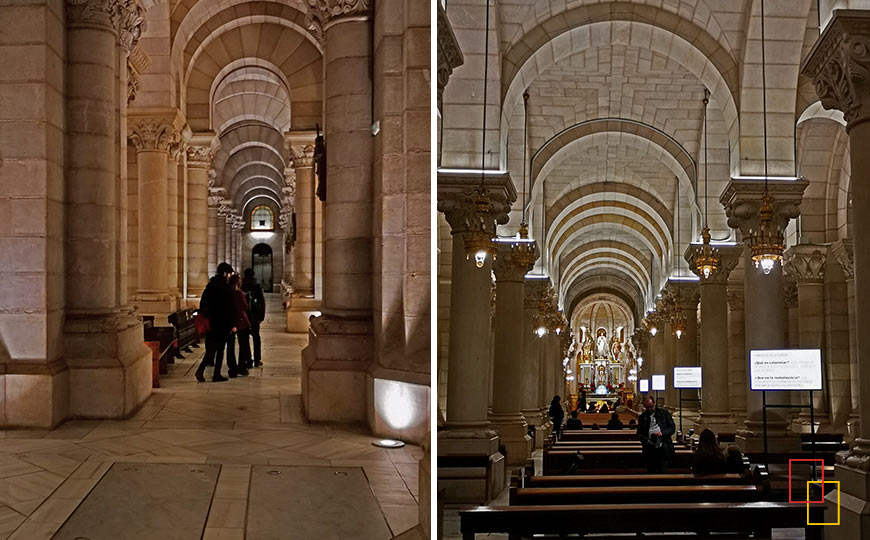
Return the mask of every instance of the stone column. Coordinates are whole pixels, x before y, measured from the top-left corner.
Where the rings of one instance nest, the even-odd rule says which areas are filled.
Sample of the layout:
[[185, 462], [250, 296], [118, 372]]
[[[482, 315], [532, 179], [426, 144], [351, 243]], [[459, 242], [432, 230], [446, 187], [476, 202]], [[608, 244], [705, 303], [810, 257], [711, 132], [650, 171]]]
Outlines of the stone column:
[[728, 302], [728, 337], [729, 403], [736, 427], [742, 426], [746, 415], [746, 371], [748, 363], [745, 344], [744, 293], [743, 288], [729, 287], [727, 294]]
[[168, 163], [170, 146], [178, 144], [183, 123], [177, 111], [171, 110], [133, 109], [128, 114], [129, 137], [137, 152], [138, 180], [138, 286], [134, 303], [141, 313], [158, 316], [155, 322], [169, 324], [162, 319], [177, 308], [177, 298], [169, 293], [168, 244]]
[[727, 281], [731, 272], [736, 266], [742, 252], [742, 246], [716, 246], [719, 258], [719, 266], [708, 278], [696, 270], [696, 258], [704, 252], [701, 244], [691, 244], [685, 256], [690, 268], [699, 276], [700, 301], [701, 307], [700, 364], [702, 368], [701, 410], [696, 432], [708, 427], [716, 433], [734, 433], [736, 427], [729, 407], [729, 345], [728, 322]]
[[[795, 281], [797, 293], [798, 329], [798, 347], [804, 349], [824, 349], [825, 303], [824, 287], [826, 256], [826, 248], [807, 244], [798, 244], [785, 251], [783, 262], [784, 272]], [[825, 393], [832, 392], [832, 387], [814, 393], [815, 420], [820, 424], [830, 424], [829, 412], [825, 398]], [[803, 409], [799, 416], [799, 422], [806, 427], [800, 430], [809, 432], [809, 409]], [[809, 405], [809, 392], [800, 392], [800, 404]], [[824, 352], [822, 356], [823, 370], [827, 371], [830, 360]], [[845, 396], [848, 400], [848, 388]]]
[[522, 387], [521, 411], [528, 424], [536, 427], [534, 447], [541, 449], [551, 430], [549, 419], [541, 410], [542, 399], [541, 392], [540, 362], [541, 358], [541, 342], [534, 333], [534, 325], [535, 315], [539, 309], [540, 302], [545, 289], [545, 282], [540, 279], [525, 279], [523, 313], [523, 352], [521, 389]]
[[495, 328], [492, 413], [490, 420], [498, 433], [501, 442], [506, 448], [506, 466], [511, 467], [522, 467], [532, 452], [531, 438], [527, 434], [527, 421], [521, 412], [522, 404], [524, 341], [534, 339], [533, 335], [525, 333], [523, 323], [524, 275], [532, 269], [537, 258], [535, 241], [521, 240], [516, 242], [500, 242], [498, 256], [493, 265], [496, 278]]
[[[316, 186], [313, 158], [315, 132], [287, 132], [285, 136], [295, 178], [293, 182], [294, 187], [295, 235], [292, 252], [292, 264], [286, 265], [293, 270], [288, 282], [292, 285], [292, 292], [287, 304], [287, 332], [307, 332], [309, 316], [320, 309], [320, 301], [315, 289], [317, 280], [318, 267], [316, 253], [316, 216], [318, 201], [315, 194]], [[285, 174], [285, 184], [290, 176]]]
[[[870, 153], [857, 150], [867, 148], [870, 141], [870, 92], [867, 74], [870, 69], [870, 56], [866, 52], [870, 46], [870, 12], [863, 10], [835, 10], [832, 18], [805, 60], [802, 73], [812, 79], [823, 108], [841, 110], [847, 123], [851, 153], [852, 202], [855, 209], [870, 209]], [[860, 425], [853, 446], [848, 452], [837, 454], [836, 475], [848, 504], [843, 504], [840, 526], [827, 528], [825, 538], [838, 539], [866, 538], [870, 536], [870, 452], [870, 360], [870, 332], [856, 332], [857, 371]], [[870, 213], [856, 210], [853, 215], [855, 323], [857, 329], [866, 329], [870, 323], [870, 255]], [[830, 522], [837, 518], [836, 493], [828, 494], [829, 503], [826, 512], [826, 521]]]
[[651, 325], [655, 325], [656, 330], [655, 335], [650, 330], [649, 349], [645, 358], [645, 362], [642, 368], [642, 374], [639, 378], [644, 378], [649, 380], [651, 389], [651, 375], [655, 373], [661, 373], [662, 359], [664, 352], [664, 336], [663, 319], [656, 311], [648, 317]]
[[438, 210], [444, 212], [451, 229], [453, 247], [452, 252], [450, 315], [448, 354], [448, 388], [446, 429], [439, 431], [438, 456], [467, 455], [488, 456], [488, 469], [489, 487], [483, 482], [461, 481], [444, 483], [446, 501], [485, 502], [502, 490], [504, 481], [504, 457], [498, 452], [499, 440], [497, 433], [491, 429], [487, 417], [487, 384], [489, 376], [490, 293], [492, 258], [487, 256], [482, 267], [477, 267], [474, 261], [467, 258], [465, 244], [470, 224], [478, 223], [494, 237], [496, 222], [506, 222], [510, 205], [516, 198], [512, 181], [505, 175], [486, 175], [485, 183], [490, 203], [489, 213], [481, 215], [477, 212], [475, 190], [481, 183], [480, 174], [450, 173], [438, 176]]
[[[682, 366], [699, 366], [697, 351], [698, 342], [697, 321], [697, 310], [699, 299], [699, 285], [697, 281], [676, 280], [672, 278], [668, 282], [668, 289], [675, 308], [679, 305], [680, 311], [686, 322], [686, 331], [678, 338], [673, 334], [674, 346], [674, 358], [672, 366], [667, 374], [668, 388], [672, 389], [674, 378], [673, 367]], [[687, 430], [689, 424], [695, 420], [693, 411], [697, 410], [697, 401], [688, 401], [681, 405], [684, 417], [683, 429]], [[686, 389], [682, 391], [682, 399], [698, 399], [698, 391]], [[671, 405], [676, 409], [680, 409], [680, 392], [673, 387], [673, 401]]]
[[308, 346], [303, 350], [302, 395], [306, 417], [310, 421], [327, 421], [358, 422], [366, 420], [366, 371], [373, 359], [372, 274], [373, 270], [372, 219], [372, 177], [373, 139], [370, 128], [373, 119], [366, 112], [371, 109], [372, 95], [371, 65], [373, 23], [370, 3], [309, 2], [308, 19], [322, 40], [324, 59], [325, 138], [327, 142], [326, 183], [324, 210], [324, 265], [322, 314], [311, 319]]
[[178, 241], [178, 228], [184, 225], [179, 223], [178, 200], [178, 166], [179, 160], [184, 151], [184, 143], [179, 139], [177, 143], [170, 146], [169, 150], [167, 168], [167, 276], [170, 295], [175, 297], [176, 306], [180, 307], [181, 289], [178, 268], [178, 263], [181, 251]]
[[[223, 260], [227, 261], [231, 265], [233, 265], [233, 253], [234, 249], [233, 226], [235, 211], [231, 206], [226, 213], [225, 218], [224, 233], [225, 235]], [[235, 265], [232, 269], [236, 270]]]
[[[187, 237], [188, 267], [188, 299], [200, 298], [210, 276], [214, 274], [214, 269], [209, 270], [209, 262], [214, 259], [208, 256], [209, 242], [209, 206], [208, 202], [209, 192], [209, 170], [213, 156], [210, 146], [204, 145], [192, 145], [187, 148], [188, 192], [187, 203], [188, 225]], [[211, 247], [215, 247], [212, 241]]]
[[216, 220], [215, 233], [216, 239], [215, 244], [216, 246], [215, 261], [216, 266], [226, 261], [226, 217], [229, 210], [225, 203], [227, 201], [223, 198], [219, 203], [216, 214]]
[[852, 242], [850, 238], [846, 238], [833, 243], [831, 247], [831, 253], [840, 265], [844, 273], [847, 291], [847, 302], [849, 345], [849, 372], [851, 409], [849, 421], [849, 432], [853, 437], [857, 434], [859, 403], [859, 387], [856, 343], [857, 341], [855, 321], [855, 300], [854, 271]]
[[[760, 202], [765, 182], [757, 180], [731, 179], [719, 199], [725, 209], [729, 226], [739, 229], [747, 249], [744, 249], [745, 299], [745, 330], [746, 360], [748, 366], [749, 350], [782, 349], [786, 344], [786, 318], [782, 284], [782, 264], [776, 264], [770, 274], [766, 275], [754, 265], [749, 247], [750, 231], [758, 230]], [[774, 226], [780, 231], [784, 231], [788, 221], [799, 216], [798, 206], [808, 182], [804, 180], [783, 180], [771, 179], [768, 189], [772, 201]], [[749, 387], [749, 374], [747, 370], [746, 384], [747, 394], [747, 417], [742, 429], [738, 428], [736, 442], [744, 451], [759, 452], [763, 450], [762, 409], [762, 392], [752, 392]], [[788, 428], [789, 423], [782, 409], [767, 410], [768, 430], [768, 449], [773, 452], [792, 450], [799, 446], [799, 440]], [[788, 394], [781, 392], [767, 392], [768, 404], [784, 405], [788, 403]]]
[[221, 204], [226, 188], [209, 186], [208, 191], [209, 195], [207, 201], [208, 207], [207, 226], [208, 279], [216, 274], [216, 267], [221, 261], [218, 260], [218, 239], [222, 237], [219, 233], [218, 228], [221, 221], [219, 214], [221, 211]]
[[[64, 183], [65, 236], [63, 245], [65, 264], [65, 291], [63, 353], [68, 373], [60, 366], [44, 373], [49, 381], [40, 380], [40, 385], [51, 385], [52, 401], [64, 401], [63, 410], [55, 410], [58, 420], [66, 416], [82, 418], [123, 418], [141, 404], [151, 393], [151, 353], [142, 342], [142, 324], [138, 318], [122, 306], [123, 300], [117, 286], [122, 262], [118, 258], [118, 146], [120, 142], [115, 131], [116, 103], [124, 99], [116, 82], [118, 30], [113, 21], [117, 4], [98, 0], [66, 1], [66, 59], [65, 70], [66, 92], [66, 153]], [[121, 7], [122, 21], [129, 21], [128, 10], [137, 8], [131, 3]], [[44, 391], [25, 387], [26, 381], [17, 389], [24, 395]]]
[[[673, 369], [676, 364], [676, 338], [673, 333], [673, 328], [671, 321], [674, 311], [674, 303], [673, 299], [668, 292], [664, 293], [657, 311], [661, 313], [662, 317], [663, 328], [658, 329], [662, 334], [662, 354], [655, 374], [665, 374], [666, 390], [663, 392], [659, 392], [659, 396], [663, 401], [659, 402], [672, 411], [678, 407], [677, 398], [677, 393], [673, 388]], [[652, 378], [650, 381], [650, 388], [652, 388]]]

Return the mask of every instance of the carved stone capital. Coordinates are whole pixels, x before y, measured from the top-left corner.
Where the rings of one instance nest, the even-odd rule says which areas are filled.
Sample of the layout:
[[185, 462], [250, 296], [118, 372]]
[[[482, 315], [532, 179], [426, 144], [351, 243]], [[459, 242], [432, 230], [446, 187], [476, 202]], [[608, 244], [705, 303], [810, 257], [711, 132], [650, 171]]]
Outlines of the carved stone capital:
[[137, 0], [120, 0], [117, 5], [118, 7], [118, 19], [119, 41], [122, 48], [128, 53], [132, 52], [136, 46], [143, 32], [147, 29], [147, 25], [145, 17], [145, 9], [139, 4]]
[[738, 289], [729, 289], [727, 292], [727, 298], [729, 309], [733, 311], [738, 310], [743, 310], [745, 303], [744, 291], [742, 288]]
[[533, 241], [519, 241], [515, 242], [498, 242], [498, 255], [493, 263], [493, 268], [497, 281], [507, 281], [522, 282], [526, 274], [534, 267], [534, 263], [537, 258], [537, 244]]
[[214, 158], [214, 154], [210, 146], [200, 145], [188, 146], [186, 150], [187, 160], [187, 165], [189, 169], [209, 169]]
[[[470, 222], [476, 217], [475, 198], [475, 190], [481, 186], [481, 174], [451, 171], [438, 171], [438, 193], [437, 210], [444, 213], [451, 227], [453, 234], [462, 233], [468, 230]], [[486, 174], [483, 181], [483, 185], [489, 197], [490, 207], [490, 215], [483, 229], [492, 232], [495, 237], [495, 223], [504, 224], [508, 222], [508, 213], [517, 196], [514, 185], [507, 172], [496, 174]]]
[[207, 200], [209, 209], [212, 208], [216, 209], [220, 207], [221, 203], [224, 199], [226, 193], [226, 189], [222, 187], [215, 187], [209, 186], [208, 191], [208, 196]]
[[437, 8], [437, 44], [438, 48], [437, 87], [437, 108], [442, 111], [442, 98], [445, 87], [453, 70], [460, 66], [464, 63], [464, 58], [446, 14], [446, 12], [439, 1]]
[[169, 152], [171, 146], [178, 144], [181, 139], [181, 130], [183, 123], [177, 114], [152, 116], [146, 114], [140, 115], [131, 112], [128, 118], [128, 135], [129, 139], [138, 151], [160, 151]]
[[[759, 211], [761, 204], [761, 199], [765, 189], [765, 182], [761, 180], [732, 178], [720, 196], [720, 202], [725, 210], [729, 227], [740, 230], [744, 240], [748, 240], [759, 227]], [[796, 218], [800, 213], [799, 209], [804, 191], [810, 183], [802, 178], [797, 180], [770, 179], [767, 185], [768, 192], [772, 200], [774, 224], [780, 232], [784, 231], [790, 219]]]
[[314, 164], [314, 146], [305, 144], [306, 145], [293, 145], [289, 146], [291, 162], [294, 169], [307, 168], [313, 168]]
[[675, 307], [678, 304], [683, 312], [696, 310], [700, 299], [699, 281], [686, 281], [669, 279], [666, 286], [667, 296]]
[[821, 285], [824, 281], [827, 247], [808, 244], [798, 244], [787, 249], [783, 255], [783, 268], [786, 274], [792, 278], [799, 285], [814, 283]]
[[115, 24], [119, 11], [120, 0], [66, 0], [65, 4], [66, 18], [66, 24], [69, 26], [86, 25], [92, 25], [101, 26], [108, 29], [117, 30]]
[[309, 27], [319, 39], [323, 39], [324, 33], [332, 26], [342, 22], [368, 20], [371, 16], [371, 0], [308, 0], [308, 10], [306, 16], [306, 21]]
[[546, 294], [547, 288], [550, 280], [537, 278], [524, 278], [524, 308], [533, 309], [538, 309], [542, 296]]
[[845, 238], [833, 243], [830, 249], [832, 254], [836, 259], [842, 268], [846, 278], [846, 280], [854, 279], [854, 259], [852, 242], [851, 238]]
[[812, 80], [822, 105], [826, 109], [836, 109], [842, 111], [847, 124], [847, 130], [857, 123], [870, 119], [870, 13], [865, 10], [834, 10], [832, 18], [805, 60], [800, 72]]

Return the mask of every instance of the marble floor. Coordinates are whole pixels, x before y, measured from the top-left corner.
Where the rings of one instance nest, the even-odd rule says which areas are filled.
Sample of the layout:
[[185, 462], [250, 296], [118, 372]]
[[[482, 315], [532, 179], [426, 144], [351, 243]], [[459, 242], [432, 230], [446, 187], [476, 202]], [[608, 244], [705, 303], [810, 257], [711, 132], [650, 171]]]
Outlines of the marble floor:
[[[417, 537], [408, 531], [418, 524], [418, 463], [423, 451], [415, 445], [392, 451], [374, 447], [365, 426], [306, 423], [301, 408], [300, 355], [308, 336], [284, 333], [279, 295], [268, 295], [269, 312], [261, 330], [263, 345], [263, 367], [252, 370], [251, 375], [220, 383], [197, 383], [192, 375], [204, 349], [199, 348], [169, 368], [169, 374], [161, 377], [161, 386], [133, 416], [123, 421], [69, 421], [52, 430], [0, 430], [0, 540], [47, 540], [52, 538], [115, 463], [219, 464], [220, 470], [200, 539], [205, 540], [257, 540], [249, 534], [248, 505], [252, 471], [255, 465], [360, 468], [392, 536]], [[161, 512], [159, 506], [141, 508], [142, 512]], [[158, 530], [151, 538], [161, 538]]]

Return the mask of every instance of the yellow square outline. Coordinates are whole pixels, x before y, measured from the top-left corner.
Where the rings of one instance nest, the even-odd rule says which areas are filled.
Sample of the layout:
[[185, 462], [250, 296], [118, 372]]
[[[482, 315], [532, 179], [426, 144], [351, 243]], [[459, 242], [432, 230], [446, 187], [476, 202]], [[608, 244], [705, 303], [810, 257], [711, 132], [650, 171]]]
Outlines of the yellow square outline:
[[809, 493], [809, 488], [810, 484], [821, 484], [830, 483], [836, 485], [837, 499], [837, 521], [834, 523], [820, 522], [816, 523], [810, 522], [810, 504], [812, 503], [807, 502], [807, 525], [838, 526], [840, 523], [840, 481], [835, 481], [831, 480], [825, 481], [819, 481], [809, 480], [807, 483], [807, 493]]

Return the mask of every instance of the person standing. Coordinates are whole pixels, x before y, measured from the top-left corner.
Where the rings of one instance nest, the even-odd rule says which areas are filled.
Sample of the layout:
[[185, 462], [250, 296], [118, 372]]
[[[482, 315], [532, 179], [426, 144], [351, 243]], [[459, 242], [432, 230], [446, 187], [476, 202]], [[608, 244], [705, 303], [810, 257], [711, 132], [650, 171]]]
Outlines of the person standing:
[[261, 366], [261, 350], [260, 325], [265, 317], [265, 298], [261, 287], [254, 278], [255, 274], [252, 268], [247, 268], [244, 272], [244, 278], [241, 285], [241, 289], [245, 294], [248, 307], [248, 318], [251, 326], [249, 332], [253, 342], [253, 364], [247, 366], [248, 369]]
[[564, 410], [562, 406], [560, 396], [556, 395], [552, 400], [549, 409], [549, 416], [553, 425], [553, 431], [558, 435], [561, 431], [562, 424], [564, 420]]
[[645, 396], [643, 403], [645, 410], [638, 419], [637, 436], [642, 444], [642, 449], [648, 472], [653, 473], [667, 473], [668, 464], [674, 453], [674, 449], [671, 437], [675, 432], [675, 425], [671, 414], [667, 411], [658, 407], [654, 399], [650, 396]]
[[233, 296], [227, 280], [233, 272], [232, 266], [225, 262], [218, 264], [216, 275], [212, 277], [203, 292], [199, 309], [209, 322], [209, 329], [206, 335], [205, 352], [202, 360], [195, 373], [196, 381], [205, 382], [204, 371], [206, 366], [214, 365], [212, 382], [223, 382], [229, 380], [221, 375], [224, 348], [231, 333], [235, 331], [232, 323], [233, 303]]
[[248, 307], [245, 294], [241, 290], [241, 277], [237, 274], [233, 274], [228, 281], [233, 294], [233, 323], [236, 330], [235, 335], [237, 339], [239, 347], [238, 363], [235, 362], [235, 355], [228, 357], [228, 361], [229, 377], [242, 376], [248, 376], [248, 371], [247, 367], [251, 359], [251, 355], [249, 335], [250, 325], [248, 317]]

